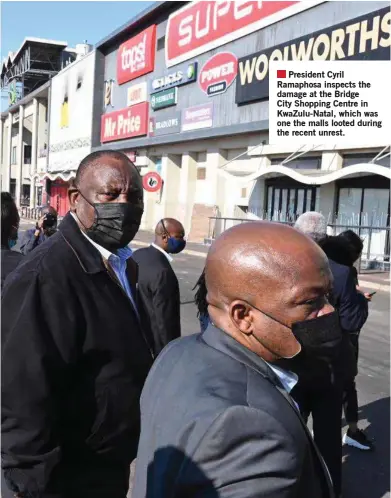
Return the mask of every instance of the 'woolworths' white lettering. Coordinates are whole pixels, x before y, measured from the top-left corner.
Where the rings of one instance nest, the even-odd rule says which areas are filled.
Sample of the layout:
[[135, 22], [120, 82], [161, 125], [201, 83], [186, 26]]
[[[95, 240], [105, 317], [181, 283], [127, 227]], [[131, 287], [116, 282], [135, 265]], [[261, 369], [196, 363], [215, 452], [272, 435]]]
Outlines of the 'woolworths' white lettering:
[[123, 70], [129, 69], [131, 73], [141, 70], [146, 66], [146, 40], [147, 34], [145, 34], [142, 40], [139, 44], [134, 46], [130, 48], [123, 47], [121, 54], [121, 62]]

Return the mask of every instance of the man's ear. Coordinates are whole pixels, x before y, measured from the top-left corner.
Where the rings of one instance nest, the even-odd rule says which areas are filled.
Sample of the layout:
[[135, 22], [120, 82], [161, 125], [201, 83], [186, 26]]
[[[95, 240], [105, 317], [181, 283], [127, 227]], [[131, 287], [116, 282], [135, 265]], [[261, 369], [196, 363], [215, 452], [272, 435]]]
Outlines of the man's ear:
[[229, 312], [231, 320], [235, 327], [240, 330], [243, 334], [250, 335], [253, 331], [253, 309], [249, 304], [244, 301], [239, 300], [235, 300], [230, 304], [229, 308]]
[[79, 192], [76, 186], [74, 181], [73, 178], [70, 182], [68, 189], [68, 197], [71, 211], [75, 211], [78, 201], [79, 196]]

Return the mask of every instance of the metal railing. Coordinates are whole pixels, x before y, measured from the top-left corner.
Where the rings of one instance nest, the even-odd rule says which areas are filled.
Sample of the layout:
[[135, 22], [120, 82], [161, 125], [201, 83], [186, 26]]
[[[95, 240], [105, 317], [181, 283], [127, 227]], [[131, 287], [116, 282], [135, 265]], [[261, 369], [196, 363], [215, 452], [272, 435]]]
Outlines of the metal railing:
[[32, 208], [24, 206], [22, 206], [19, 211], [20, 217], [23, 218], [31, 220], [38, 220], [42, 215], [42, 207]]
[[[355, 232], [362, 238], [364, 245], [363, 253], [357, 265], [359, 271], [366, 270], [390, 271], [390, 226], [384, 226], [352, 225], [344, 224], [328, 223], [328, 235], [337, 235], [346, 230], [351, 230]], [[250, 218], [218, 217], [209, 217], [209, 225], [208, 238], [204, 239], [206, 243], [210, 243], [227, 229], [239, 224], [254, 221], [262, 221], [259, 219]], [[291, 226], [294, 226], [294, 221], [273, 220], [273, 221]]]

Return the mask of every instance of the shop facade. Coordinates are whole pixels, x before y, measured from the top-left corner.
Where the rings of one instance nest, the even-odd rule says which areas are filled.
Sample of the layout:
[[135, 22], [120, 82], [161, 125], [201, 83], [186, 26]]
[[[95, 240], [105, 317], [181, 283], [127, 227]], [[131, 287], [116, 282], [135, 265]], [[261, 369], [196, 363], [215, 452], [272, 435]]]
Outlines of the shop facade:
[[[385, 143], [376, 143], [375, 135], [359, 149], [336, 143], [332, 149], [299, 144], [292, 150], [268, 142], [268, 64], [272, 59], [291, 60], [309, 59], [320, 60], [390, 60], [390, 8], [388, 2], [314, 2], [235, 3], [195, 2], [162, 2], [97, 44], [96, 95], [102, 95], [94, 100], [92, 150], [113, 149], [136, 154], [136, 164], [142, 173], [156, 170], [163, 178], [163, 187], [160, 192], [146, 195], [143, 228], [151, 230], [162, 216], [174, 216], [182, 221], [191, 239], [202, 241], [208, 235], [209, 217], [280, 219], [292, 218], [307, 210], [321, 210], [333, 224], [345, 216], [353, 201], [352, 214], [364, 221], [363, 207], [373, 214], [373, 204], [379, 197], [362, 186], [360, 204], [353, 184], [376, 182], [384, 199], [389, 195], [390, 167]], [[379, 205], [376, 209], [380, 217], [385, 208]]]
[[81, 160], [91, 152], [92, 119], [93, 111], [95, 70], [95, 52], [84, 50], [85, 55], [78, 55], [77, 59], [66, 67], [51, 80], [49, 128], [49, 140], [47, 168], [38, 174], [39, 180], [44, 183], [48, 203], [57, 210], [60, 217], [64, 216], [69, 211], [68, 192], [69, 182], [75, 178], [76, 172]]

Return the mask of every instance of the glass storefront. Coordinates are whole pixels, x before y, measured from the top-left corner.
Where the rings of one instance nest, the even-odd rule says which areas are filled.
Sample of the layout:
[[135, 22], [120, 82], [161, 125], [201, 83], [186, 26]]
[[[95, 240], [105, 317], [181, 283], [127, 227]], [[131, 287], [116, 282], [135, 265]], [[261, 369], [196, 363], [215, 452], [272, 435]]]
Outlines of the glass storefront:
[[307, 211], [314, 211], [319, 210], [319, 188], [314, 186], [308, 186], [294, 183], [278, 184], [267, 184], [267, 219], [274, 221], [283, 221], [294, 222], [299, 215]]
[[389, 182], [386, 178], [374, 176], [368, 176], [359, 178], [348, 179], [338, 182], [338, 195], [336, 225], [335, 233], [339, 233], [349, 228], [358, 233], [364, 242], [363, 259], [367, 264], [367, 268], [375, 268], [383, 262], [389, 261], [390, 249], [389, 230], [390, 210], [389, 206], [390, 198]]

